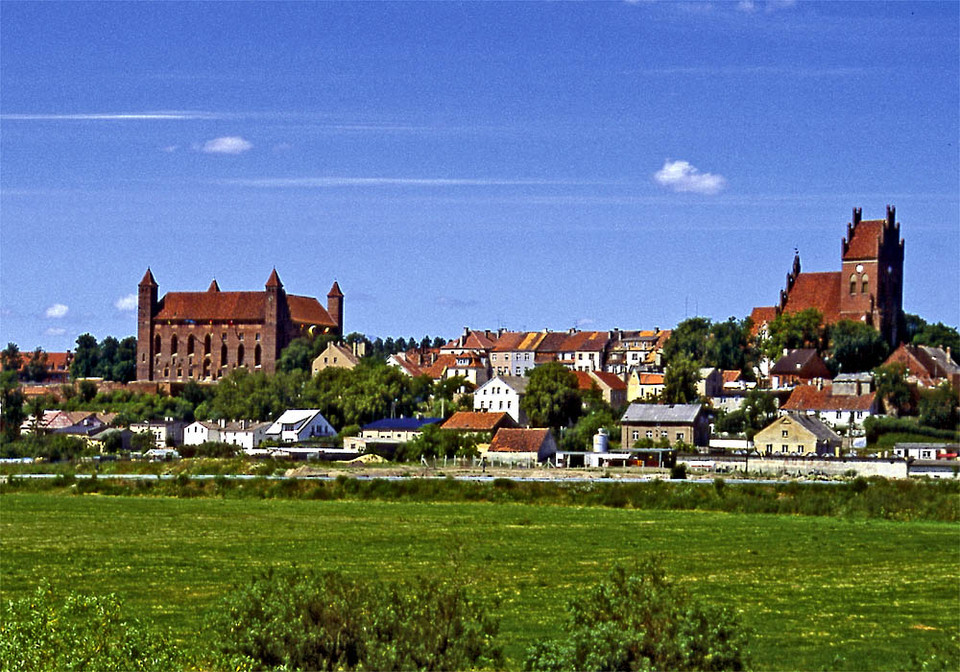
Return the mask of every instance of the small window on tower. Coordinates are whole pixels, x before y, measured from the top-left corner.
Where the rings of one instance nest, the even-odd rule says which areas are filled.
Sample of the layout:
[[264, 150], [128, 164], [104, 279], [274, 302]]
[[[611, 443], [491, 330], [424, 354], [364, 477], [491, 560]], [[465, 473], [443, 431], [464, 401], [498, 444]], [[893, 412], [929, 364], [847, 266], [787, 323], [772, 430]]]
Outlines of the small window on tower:
[[855, 274], [851, 274], [849, 281], [849, 293], [852, 295], [856, 293], [856, 289], [857, 279]]
[[865, 294], [868, 292], [869, 284], [869, 277], [867, 274], [863, 274], [861, 278], [861, 293]]

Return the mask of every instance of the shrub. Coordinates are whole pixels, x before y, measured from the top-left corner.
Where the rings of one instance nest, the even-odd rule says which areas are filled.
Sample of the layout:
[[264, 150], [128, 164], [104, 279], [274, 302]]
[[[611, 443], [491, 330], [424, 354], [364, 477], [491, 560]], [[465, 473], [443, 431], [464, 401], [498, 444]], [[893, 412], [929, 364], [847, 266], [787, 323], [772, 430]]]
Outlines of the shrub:
[[680, 587], [668, 580], [659, 557], [645, 561], [630, 573], [621, 567], [615, 568], [607, 578], [567, 605], [569, 614], [563, 636], [557, 640], [537, 643], [529, 650], [524, 665], [525, 670], [740, 670], [745, 668], [746, 637], [736, 617], [727, 611], [700, 605]]
[[670, 474], [671, 479], [678, 480], [682, 480], [687, 478], [686, 465], [687, 464], [681, 463], [672, 467]]
[[121, 602], [115, 595], [91, 596], [74, 593], [59, 597], [45, 581], [36, 590], [32, 596], [9, 602], [0, 610], [0, 670], [90, 670], [119, 672], [182, 669], [184, 665], [183, 657], [168, 634], [147, 629], [137, 620], [124, 616]]
[[499, 625], [462, 587], [427, 579], [398, 583], [382, 583], [354, 580], [336, 572], [320, 573], [294, 569], [285, 571], [269, 570], [230, 595], [212, 617], [208, 625], [220, 646], [218, 666], [235, 670], [273, 668], [321, 670], [360, 669], [392, 670], [407, 669], [463, 669], [502, 665], [502, 654], [493, 641]]

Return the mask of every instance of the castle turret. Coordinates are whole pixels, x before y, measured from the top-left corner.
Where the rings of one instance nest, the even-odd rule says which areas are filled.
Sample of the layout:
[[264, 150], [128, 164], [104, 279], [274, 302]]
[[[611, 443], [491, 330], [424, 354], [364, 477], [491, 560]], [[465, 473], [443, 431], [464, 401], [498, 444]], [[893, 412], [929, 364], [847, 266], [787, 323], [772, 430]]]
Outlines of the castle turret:
[[138, 286], [138, 315], [137, 338], [137, 358], [136, 363], [138, 380], [153, 380], [153, 362], [155, 353], [152, 335], [153, 318], [158, 308], [158, 286], [149, 267]]
[[344, 296], [339, 286], [338, 282], [335, 281], [327, 296], [328, 300], [327, 310], [332, 319], [337, 325], [338, 334], [343, 337], [343, 304]]
[[275, 268], [274, 268], [265, 286], [266, 292], [266, 302], [264, 320], [264, 326], [262, 347], [265, 352], [270, 353], [269, 357], [265, 358], [264, 372], [270, 374], [275, 372], [275, 361], [279, 359], [281, 350], [286, 343], [286, 337], [280, 333], [278, 326], [281, 322], [285, 307], [286, 299], [282, 283]]

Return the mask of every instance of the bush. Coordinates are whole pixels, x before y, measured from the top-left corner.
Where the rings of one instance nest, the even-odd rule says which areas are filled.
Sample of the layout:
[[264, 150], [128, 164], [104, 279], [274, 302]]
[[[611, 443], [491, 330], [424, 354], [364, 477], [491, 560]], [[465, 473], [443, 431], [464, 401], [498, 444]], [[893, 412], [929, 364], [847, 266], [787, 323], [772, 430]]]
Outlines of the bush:
[[497, 622], [459, 586], [422, 578], [411, 582], [383, 583], [354, 580], [336, 572], [320, 573], [293, 569], [286, 571], [269, 570], [229, 596], [207, 626], [214, 631], [210, 641], [220, 642], [218, 666], [234, 670], [273, 668], [318, 670], [363, 669], [390, 670], [409, 669], [463, 669], [502, 665], [502, 654], [492, 641], [498, 630]]
[[32, 596], [8, 603], [2, 609], [0, 632], [0, 670], [53, 670], [140, 671], [182, 669], [185, 662], [168, 634], [149, 630], [138, 621], [124, 616], [121, 603], [115, 595], [89, 596], [73, 593], [58, 597], [45, 581], [37, 589]]
[[569, 617], [562, 637], [556, 640], [538, 643], [529, 650], [524, 665], [524, 670], [677, 670], [742, 670], [745, 666], [746, 637], [736, 617], [725, 610], [703, 606], [689, 597], [683, 589], [668, 580], [659, 557], [648, 560], [629, 573], [622, 567], [615, 568], [607, 578], [568, 605]]
[[687, 478], [686, 464], [681, 463], [671, 467], [670, 478], [674, 480], [682, 480]]

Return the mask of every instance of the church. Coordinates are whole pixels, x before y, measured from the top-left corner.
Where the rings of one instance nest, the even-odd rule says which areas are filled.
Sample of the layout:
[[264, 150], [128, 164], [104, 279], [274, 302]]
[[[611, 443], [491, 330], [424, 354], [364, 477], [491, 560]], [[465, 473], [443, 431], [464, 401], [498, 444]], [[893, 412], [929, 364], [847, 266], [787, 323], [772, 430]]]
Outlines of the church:
[[223, 292], [215, 279], [205, 292], [170, 292], [158, 299], [158, 286], [149, 267], [138, 287], [137, 380], [164, 382], [215, 382], [235, 368], [241, 367], [273, 374], [282, 349], [297, 337], [330, 334], [341, 335], [343, 331], [343, 294], [335, 281], [327, 297], [327, 308], [323, 307], [316, 298], [287, 294], [274, 268], [261, 292]]
[[786, 286], [780, 293], [778, 306], [755, 307], [750, 316], [757, 330], [762, 330], [766, 324], [782, 313], [795, 313], [810, 308], [820, 310], [826, 325], [845, 320], [864, 322], [877, 329], [891, 348], [895, 348], [903, 337], [904, 321], [902, 306], [904, 242], [900, 237], [900, 225], [896, 220], [894, 207], [887, 206], [885, 220], [863, 220], [861, 208], [854, 208], [852, 220], [847, 226], [847, 233], [841, 243], [841, 270], [837, 272], [801, 272], [799, 253], [795, 255], [792, 270], [786, 275]]

